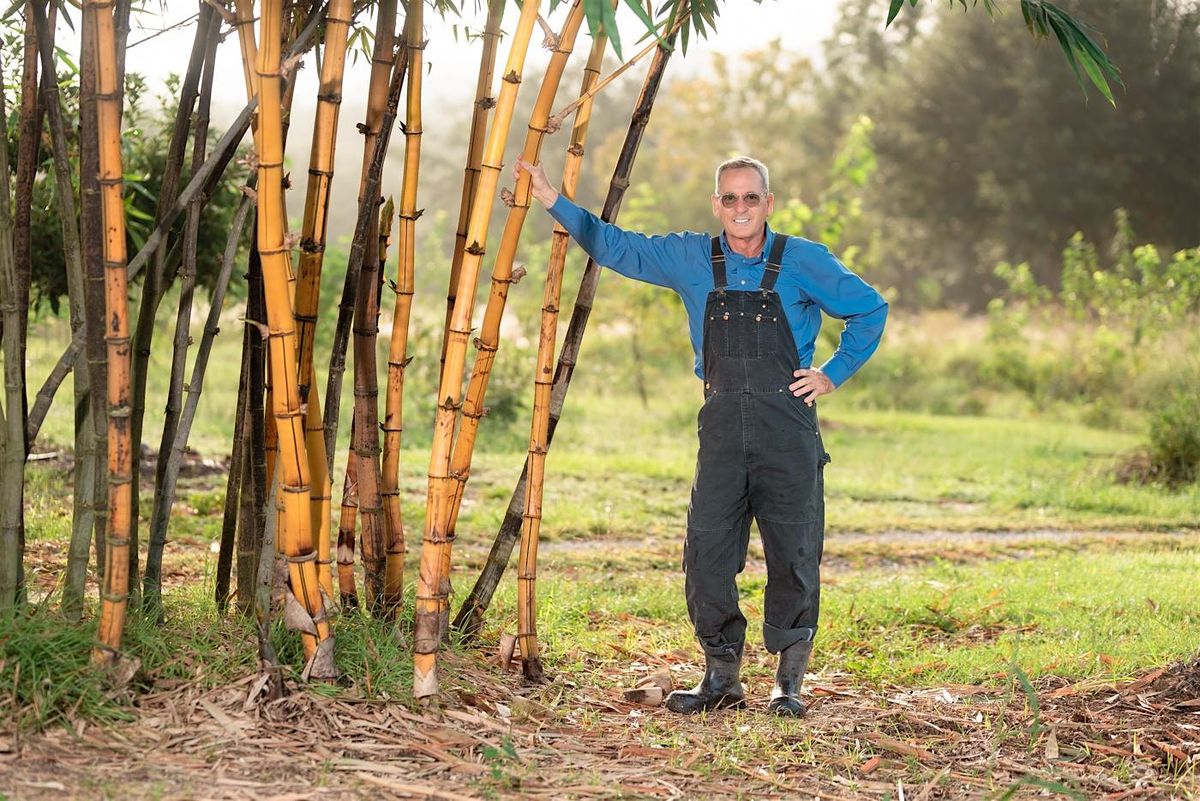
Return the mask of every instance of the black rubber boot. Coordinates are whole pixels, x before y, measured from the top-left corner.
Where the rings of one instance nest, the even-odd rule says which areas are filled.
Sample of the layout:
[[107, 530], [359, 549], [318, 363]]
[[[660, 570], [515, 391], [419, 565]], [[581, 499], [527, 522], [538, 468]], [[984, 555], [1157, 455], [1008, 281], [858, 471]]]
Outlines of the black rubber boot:
[[771, 694], [768, 709], [778, 715], [783, 716], [802, 717], [805, 713], [806, 709], [800, 697], [800, 691], [814, 643], [810, 640], [797, 642], [781, 651], [776, 676], [776, 682]]
[[691, 690], [676, 690], [667, 697], [666, 706], [670, 711], [683, 714], [694, 714], [702, 711], [720, 708], [738, 707], [744, 703], [744, 691], [739, 679], [739, 674], [742, 652], [739, 648], [734, 659], [726, 659], [706, 654], [706, 668], [703, 678], [697, 686]]

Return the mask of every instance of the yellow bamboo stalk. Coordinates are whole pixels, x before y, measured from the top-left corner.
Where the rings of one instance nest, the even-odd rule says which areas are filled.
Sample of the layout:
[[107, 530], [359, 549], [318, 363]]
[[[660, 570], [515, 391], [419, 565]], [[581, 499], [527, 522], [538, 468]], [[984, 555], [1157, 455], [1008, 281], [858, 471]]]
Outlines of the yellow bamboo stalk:
[[93, 662], [110, 665], [118, 659], [128, 596], [130, 534], [133, 514], [132, 501], [133, 446], [130, 427], [131, 366], [121, 148], [121, 119], [119, 78], [114, 27], [113, 0], [88, 0], [86, 7], [94, 14], [98, 132], [100, 147], [100, 188], [104, 230], [103, 253], [105, 296], [108, 425], [107, 430], [109, 486], [105, 568], [101, 594], [101, 613]]
[[318, 317], [320, 284], [326, 241], [338, 122], [349, 29], [353, 12], [353, 0], [331, 0], [325, 21], [325, 38], [308, 174], [308, 181], [300, 247], [301, 251], [297, 273], [294, 316], [296, 321], [299, 357], [298, 374], [299, 393], [305, 409], [305, 428], [309, 467], [312, 480], [311, 510], [312, 524], [317, 540], [320, 584], [329, 597], [333, 597], [330, 545], [330, 516], [332, 485], [325, 448], [323, 416], [319, 396], [313, 385], [313, 345]]
[[468, 224], [468, 241], [459, 278], [439, 388], [434, 437], [431, 453], [425, 528], [420, 565], [414, 632], [414, 668], [413, 689], [415, 698], [428, 698], [438, 692], [437, 653], [440, 642], [439, 612], [449, 595], [449, 577], [442, 570], [442, 551], [448, 547], [447, 527], [452, 481], [449, 471], [452, 443], [458, 409], [461, 405], [463, 372], [480, 265], [484, 254], [491, 211], [502, 165], [502, 159], [531, 35], [537, 19], [540, 0], [525, 0], [515, 30], [494, 117], [485, 146], [481, 173]]
[[[254, 66], [257, 62], [257, 47], [254, 30], [253, 0], [235, 0], [235, 17], [234, 26], [237, 31], [242, 60], [247, 100], [253, 99], [257, 94], [257, 87], [258, 81]], [[255, 122], [252, 129], [257, 133], [257, 122]]]
[[297, 381], [298, 366], [295, 325], [288, 289], [289, 257], [284, 238], [282, 120], [280, 68], [281, 31], [283, 19], [282, 0], [263, 0], [260, 13], [259, 44], [256, 66], [260, 102], [259, 113], [257, 209], [258, 250], [262, 263], [269, 333], [269, 364], [273, 389], [271, 407], [279, 436], [276, 472], [282, 500], [282, 526], [279, 531], [280, 549], [287, 560], [291, 592], [313, 621], [311, 629], [301, 633], [305, 654], [310, 660], [310, 676], [324, 680], [337, 675], [333, 660], [333, 638], [319, 581], [311, 522], [309, 471], [301, 405]]
[[495, 105], [495, 100], [491, 95], [498, 41], [500, 36], [500, 25], [505, 5], [504, 0], [489, 0], [487, 18], [482, 36], [483, 42], [461, 196], [460, 207], [448, 286], [446, 313], [443, 332], [441, 360], [444, 364], [445, 353], [462, 262], [467, 242], [467, 228], [481, 166], [488, 114]]
[[[516, 185], [491, 278], [491, 287], [480, 333], [475, 341], [477, 353], [469, 385], [464, 397], [460, 430], [455, 442], [450, 471], [453, 480], [447, 534], [449, 542], [443, 553], [442, 572], [448, 576], [457, 520], [466, 483], [468, 479], [479, 425], [485, 411], [484, 403], [492, 368], [499, 345], [500, 327], [512, 278], [512, 270], [519, 240], [530, 206], [530, 180], [527, 173], [523, 173]], [[559, 35], [530, 118], [521, 158], [532, 163], [537, 161], [545, 135], [550, 132], [549, 115], [584, 15], [583, 2], [575, 1]], [[448, 623], [449, 605], [443, 605], [441, 626], [444, 633]], [[585, 80], [596, 73], [585, 70]], [[597, 62], [604, 50], [600, 47]], [[594, 66], [589, 58], [589, 70]]]
[[[538, 536], [541, 524], [545, 458], [548, 449], [549, 423], [554, 373], [554, 352], [557, 332], [558, 310], [566, 256], [571, 238], [564, 227], [556, 224], [553, 229], [551, 251], [544, 292], [538, 354], [534, 382], [534, 404], [528, 458], [529, 467], [518, 566], [518, 640], [525, 677], [536, 682], [543, 677], [536, 631], [536, 563]], [[580, 92], [583, 101], [578, 106], [563, 172], [561, 193], [569, 199], [574, 198], [581, 169], [592, 108], [593, 89], [597, 81], [606, 41], [598, 37], [590, 53]]]
[[405, 161], [399, 214], [400, 220], [398, 239], [399, 259], [392, 326], [389, 342], [388, 371], [383, 428], [382, 489], [387, 547], [384, 587], [385, 605], [397, 611], [402, 603], [405, 556], [406, 552], [399, 486], [400, 454], [403, 419], [404, 370], [408, 362], [407, 346], [414, 289], [415, 257], [415, 223], [421, 212], [416, 207], [419, 178], [422, 126], [421, 117], [424, 37], [423, 3], [417, 2], [410, 6], [406, 20], [405, 43], [408, 49], [409, 68], [406, 119], [403, 129], [405, 137]]

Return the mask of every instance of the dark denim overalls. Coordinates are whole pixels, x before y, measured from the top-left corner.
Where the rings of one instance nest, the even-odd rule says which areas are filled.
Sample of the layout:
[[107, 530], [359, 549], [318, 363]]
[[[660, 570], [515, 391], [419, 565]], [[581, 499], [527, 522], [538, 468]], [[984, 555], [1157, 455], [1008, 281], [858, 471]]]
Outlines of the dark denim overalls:
[[813, 639], [818, 622], [820, 565], [824, 530], [823, 469], [829, 459], [821, 441], [815, 409], [787, 390], [800, 366], [798, 352], [775, 287], [787, 236], [776, 234], [759, 290], [733, 291], [726, 289], [725, 259], [719, 236], [712, 239], [713, 290], [707, 297], [703, 330], [705, 402], [698, 416], [699, 451], [689, 510], [684, 551], [685, 591], [689, 614], [704, 651], [713, 656], [735, 658], [744, 644], [746, 621], [739, 608], [735, 577], [745, 566], [751, 516], [757, 521], [763, 542], [768, 574], [764, 607], [764, 643], [773, 654], [798, 641]]

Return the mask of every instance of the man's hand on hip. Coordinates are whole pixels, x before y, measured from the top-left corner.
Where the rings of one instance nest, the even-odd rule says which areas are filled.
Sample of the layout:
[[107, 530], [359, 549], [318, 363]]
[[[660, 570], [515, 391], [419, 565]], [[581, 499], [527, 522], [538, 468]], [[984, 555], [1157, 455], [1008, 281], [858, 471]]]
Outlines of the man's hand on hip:
[[528, 173], [531, 184], [531, 195], [547, 208], [552, 207], [558, 198], [559, 194], [549, 182], [542, 167], [538, 164], [533, 164], [518, 157], [514, 169], [514, 180], [520, 180], [522, 172]]
[[834, 392], [835, 388], [831, 380], [820, 369], [799, 369], [794, 372], [794, 376], [798, 379], [789, 385], [789, 389], [794, 396], [801, 397], [807, 405], [811, 406], [817, 397]]

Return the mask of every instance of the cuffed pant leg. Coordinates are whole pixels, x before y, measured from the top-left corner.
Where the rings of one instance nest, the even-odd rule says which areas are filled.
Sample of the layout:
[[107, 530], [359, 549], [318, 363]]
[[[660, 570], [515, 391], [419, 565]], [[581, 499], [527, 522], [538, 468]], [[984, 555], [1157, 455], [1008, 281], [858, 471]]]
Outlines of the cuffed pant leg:
[[746, 620], [739, 609], [736, 576], [744, 567], [749, 534], [748, 486], [737, 396], [713, 395], [699, 414], [699, 450], [688, 515], [687, 535], [684, 546], [685, 593], [689, 615], [696, 634], [707, 655], [731, 659], [739, 656], [745, 640]]

